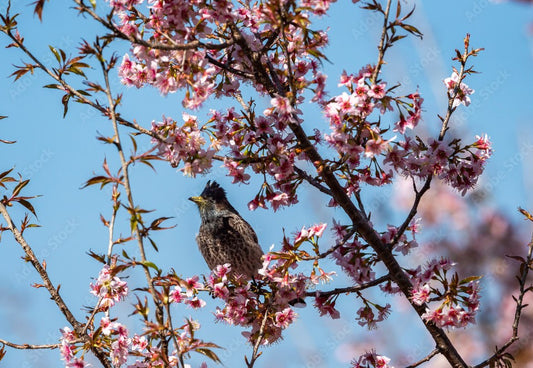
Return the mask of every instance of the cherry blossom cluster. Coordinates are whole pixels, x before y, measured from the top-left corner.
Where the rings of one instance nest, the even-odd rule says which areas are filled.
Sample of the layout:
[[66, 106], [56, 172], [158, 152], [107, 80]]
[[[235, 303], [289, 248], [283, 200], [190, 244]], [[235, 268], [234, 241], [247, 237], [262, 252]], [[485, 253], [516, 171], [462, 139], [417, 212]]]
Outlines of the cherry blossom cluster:
[[104, 265], [95, 283], [90, 283], [91, 293], [101, 299], [97, 307], [104, 311], [114, 306], [116, 302], [124, 299], [128, 293], [128, 287], [126, 282], [121, 280], [116, 274], [117, 271], [107, 265]]
[[[411, 299], [414, 304], [420, 305], [432, 303], [433, 304], [440, 302], [437, 306], [427, 308], [425, 314], [421, 317], [426, 320], [434, 322], [438, 327], [464, 327], [471, 323], [475, 323], [475, 316], [479, 307], [479, 277], [470, 277], [459, 281], [456, 272], [449, 281], [447, 277], [447, 272], [455, 265], [448, 260], [444, 259], [436, 260], [431, 261], [423, 268], [419, 266], [416, 270], [411, 270], [407, 272], [413, 277], [413, 288], [411, 294]], [[442, 287], [437, 287], [439, 283]]]
[[[271, 104], [262, 114], [256, 114], [251, 103], [246, 114], [236, 114], [234, 110], [212, 112], [211, 124], [199, 127], [195, 117], [185, 116], [185, 124], [180, 127], [174, 120], [166, 118], [161, 122], [153, 124], [152, 131], [160, 138], [153, 141], [160, 156], [170, 161], [173, 166], [183, 163], [182, 171], [189, 176], [204, 173], [211, 167], [214, 153], [226, 147], [228, 154], [224, 155], [224, 165], [235, 182], [245, 182], [249, 179], [248, 166], [254, 171], [269, 174], [273, 179], [273, 183], [265, 182], [260, 192], [250, 203], [250, 208], [266, 207], [268, 201], [274, 209], [296, 203], [297, 176], [293, 173], [295, 160], [306, 154], [295, 149], [297, 142], [287, 126], [301, 123], [301, 111], [296, 107], [304, 101], [304, 91], [312, 91], [312, 101], [324, 103], [325, 76], [320, 71], [321, 50], [328, 43], [327, 35], [324, 31], [308, 29], [310, 15], [324, 15], [332, 1], [316, 0], [289, 3], [277, 2], [240, 3], [225, 1], [148, 1], [149, 14], [143, 15], [137, 1], [116, 1], [111, 3], [115, 11], [118, 28], [126, 34], [139, 40], [128, 55], [124, 56], [119, 74], [126, 85], [136, 86], [153, 85], [165, 94], [185, 89], [183, 104], [188, 109], [198, 108], [209, 97], [229, 96], [233, 101], [241, 99], [241, 85], [248, 82], [262, 95], [272, 95]], [[256, 73], [252, 53], [261, 51], [265, 53], [260, 62], [277, 86], [291, 86], [291, 94], [280, 95], [254, 77]], [[278, 32], [279, 37], [271, 38], [271, 32]]]
[[76, 354], [79, 349], [76, 347], [77, 337], [74, 331], [68, 327], [64, 327], [66, 328], [60, 329], [61, 333], [60, 344], [61, 342], [60, 351], [61, 359], [65, 361], [65, 366], [68, 368], [83, 368], [87, 366], [83, 358], [76, 357]]
[[436, 175], [464, 195], [470, 189], [474, 187], [483, 171], [486, 162], [492, 153], [490, 140], [486, 136], [482, 137], [477, 136], [476, 141], [471, 144], [463, 146], [459, 139], [447, 140], [438, 140], [430, 138], [427, 143], [419, 139], [413, 139], [409, 137], [395, 145], [388, 153], [384, 162], [392, 165], [396, 171], [405, 176], [425, 178], [431, 175]]
[[354, 359], [351, 363], [351, 368], [394, 368], [393, 366], [389, 365], [390, 359], [385, 356], [378, 355], [375, 350], [370, 350], [372, 351], [366, 353], [362, 355], [356, 360]]
[[205, 285], [213, 296], [224, 301], [224, 306], [217, 308], [215, 315], [218, 320], [231, 324], [252, 328], [244, 334], [252, 343], [260, 339], [263, 344], [271, 344], [280, 338], [283, 330], [289, 326], [296, 319], [297, 315], [293, 308], [297, 303], [302, 303], [306, 293], [306, 288], [330, 280], [333, 272], [327, 273], [318, 267], [314, 268], [309, 277], [301, 273], [295, 274], [289, 271], [297, 267], [297, 261], [309, 253], [299, 249], [302, 244], [310, 243], [318, 247], [317, 240], [323, 234], [326, 225], [322, 224], [303, 229], [296, 235], [292, 242], [284, 238], [282, 250], [278, 252], [271, 251], [264, 256], [263, 266], [259, 271], [259, 275], [251, 283], [240, 275], [236, 275], [231, 272], [231, 265], [227, 264], [218, 266], [211, 274]]
[[244, 277], [228, 277], [231, 272], [231, 266], [227, 264], [218, 266], [211, 274], [206, 285], [214, 296], [224, 301], [223, 308], [217, 307], [215, 314], [216, 319], [232, 325], [237, 325], [245, 327], [251, 327], [251, 331], [243, 333], [252, 344], [259, 339], [264, 344], [270, 344], [278, 340], [281, 336], [282, 330], [286, 328], [296, 319], [297, 315], [288, 303], [299, 294], [303, 294], [306, 284], [296, 276], [287, 276], [286, 285], [279, 289], [275, 283], [269, 284], [260, 280], [255, 281], [255, 285], [250, 283]]
[[[370, 65], [363, 68], [355, 75], [343, 72], [338, 85], [347, 88], [349, 93], [345, 92], [331, 99], [324, 107], [324, 113], [330, 124], [331, 133], [324, 136], [325, 141], [340, 154], [340, 162], [350, 174], [347, 179], [347, 190], [349, 194], [357, 190], [361, 182], [373, 185], [382, 185], [390, 182], [391, 173], [383, 171], [377, 164], [375, 158], [387, 151], [392, 139], [384, 139], [379, 123], [371, 123], [367, 118], [375, 111], [384, 112], [391, 109], [392, 98], [388, 96], [386, 83], [374, 83], [371, 79], [374, 68]], [[362, 165], [362, 159], [368, 159], [371, 163]]]
[[[180, 89], [186, 89], [186, 95], [182, 103], [188, 108], [198, 108], [209, 96], [234, 95], [239, 89], [242, 81], [248, 81], [247, 72], [252, 67], [246, 54], [249, 50], [258, 51], [263, 47], [264, 38], [276, 29], [281, 29], [290, 46], [286, 52], [293, 55], [306, 55], [308, 51], [322, 48], [327, 42], [326, 33], [319, 31], [309, 32], [305, 27], [311, 14], [324, 15], [332, 1], [319, 0], [288, 4], [281, 2], [237, 3], [225, 0], [184, 2], [179, 0], [150, 0], [148, 4], [148, 11], [145, 16], [140, 6], [141, 1], [111, 1], [110, 5], [114, 8], [118, 20], [117, 28], [124, 34], [156, 44], [167, 46], [155, 49], [139, 44], [135, 44], [130, 55], [125, 55], [120, 68], [120, 75], [124, 84], [139, 87], [150, 84], [165, 94], [175, 92]], [[268, 60], [275, 66], [279, 68], [280, 83], [285, 83], [283, 67], [289, 60], [282, 52]], [[298, 78], [303, 77], [310, 68], [307, 58], [298, 57], [293, 68], [298, 71]], [[317, 85], [316, 93], [320, 94], [322, 79], [317, 73], [299, 88], [305, 88], [311, 81]], [[235, 68], [235, 72], [230, 75], [225, 73], [221, 65]], [[265, 93], [264, 86], [256, 84], [258, 91]], [[288, 21], [287, 16], [291, 16], [294, 21]], [[246, 46], [236, 41], [244, 40]]]
[[[127, 293], [128, 287], [126, 282], [122, 281], [114, 273], [123, 267], [112, 267], [104, 265], [96, 282], [91, 285], [91, 293], [102, 298], [96, 309], [97, 312], [105, 311], [106, 315], [100, 319], [99, 326], [94, 330], [90, 324], [89, 334], [92, 343], [109, 351], [109, 356], [114, 367], [143, 368], [158, 368], [166, 365], [177, 366], [181, 355], [194, 351], [206, 352], [205, 348], [210, 348], [216, 346], [195, 337], [195, 333], [200, 327], [199, 323], [188, 318], [184, 324], [170, 331], [177, 348], [171, 353], [165, 354], [158, 345], [152, 347], [152, 341], [158, 341], [158, 335], [159, 327], [148, 319], [148, 315], [140, 302], [136, 306], [137, 314], [141, 314], [145, 319], [146, 328], [143, 335], [129, 334], [128, 329], [115, 318], [110, 318], [109, 313], [116, 302], [123, 300]], [[182, 279], [169, 275], [170, 276], [157, 278], [155, 285], [166, 290], [161, 293], [162, 298], [172, 305], [182, 303], [193, 309], [202, 308], [207, 303], [198, 297], [199, 292], [205, 289], [203, 283], [199, 282], [198, 276]], [[89, 347], [68, 326], [62, 330], [60, 354], [67, 368], [73, 367], [78, 368], [89, 366], [84, 359], [84, 353]]]
[[152, 142], [158, 150], [157, 154], [170, 162], [173, 167], [177, 167], [181, 162], [185, 163], [181, 169], [185, 175], [194, 176], [205, 171], [212, 167], [212, 158], [216, 151], [212, 148], [206, 147], [206, 140], [202, 134], [198, 126], [197, 117], [183, 112], [183, 118], [184, 124], [180, 126], [173, 120], [169, 118], [165, 118], [161, 123], [152, 123], [152, 131], [164, 138], [163, 140], [153, 138]]

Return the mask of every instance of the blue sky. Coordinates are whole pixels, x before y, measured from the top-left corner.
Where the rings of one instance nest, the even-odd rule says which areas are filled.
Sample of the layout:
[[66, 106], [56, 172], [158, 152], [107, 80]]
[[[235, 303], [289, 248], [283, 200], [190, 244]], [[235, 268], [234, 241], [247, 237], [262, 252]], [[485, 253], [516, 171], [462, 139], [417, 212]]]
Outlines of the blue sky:
[[[422, 40], [410, 38], [399, 43], [388, 55], [383, 77], [390, 84], [402, 82], [402, 91], [413, 92], [417, 87], [425, 99], [424, 128], [431, 135], [438, 127], [437, 113], [444, 114], [446, 97], [442, 80], [451, 74], [451, 58], [467, 33], [471, 33], [471, 45], [486, 48], [473, 62], [478, 72], [466, 81], [476, 92], [468, 109], [462, 108], [454, 121], [457, 132], [468, 137], [487, 132], [494, 144], [494, 155], [480, 184], [493, 191], [486, 205], [498, 207], [517, 220], [516, 206], [531, 207], [533, 144], [531, 87], [533, 83], [532, 64], [532, 36], [528, 31], [533, 20], [532, 7], [481, 0], [469, 2], [456, 0], [444, 2], [416, 2], [417, 9], [411, 22], [425, 35]], [[69, 114], [63, 120], [59, 92], [40, 87], [53, 82], [41, 73], [26, 76], [14, 83], [8, 76], [25, 58], [18, 50], [2, 48], [9, 42], [0, 36], [0, 115], [10, 116], [0, 122], [0, 138], [18, 141], [13, 145], [0, 145], [0, 172], [13, 167], [32, 182], [25, 188], [26, 193], [43, 195], [33, 201], [41, 227], [27, 232], [26, 237], [40, 259], [44, 259], [54, 284], [61, 283], [61, 293], [77, 317], [83, 318], [82, 308], [95, 302], [89, 291], [90, 278], [97, 276], [100, 266], [85, 254], [89, 249], [103, 253], [107, 246], [107, 230], [99, 221], [99, 214], [110, 217], [109, 190], [94, 187], [79, 189], [94, 173], [100, 173], [104, 157], [115, 171], [119, 164], [115, 150], [98, 142], [96, 135], [112, 135], [110, 124], [88, 107], [71, 105]], [[340, 212], [324, 207], [323, 196], [308, 188], [301, 191], [299, 205], [276, 213], [260, 210], [249, 212], [245, 206], [255, 193], [257, 181], [248, 186], [233, 186], [223, 170], [216, 169], [207, 177], [187, 178], [165, 163], [156, 163], [156, 174], [149, 168], [137, 166], [132, 169], [134, 198], [142, 208], [157, 209], [156, 216], [173, 216], [174, 229], [154, 235], [160, 252], [149, 251], [149, 257], [165, 270], [173, 268], [181, 275], [205, 273], [209, 270], [197, 250], [194, 238], [199, 224], [198, 212], [187, 198], [200, 192], [208, 178], [217, 180], [227, 189], [230, 200], [256, 230], [264, 251], [272, 244], [279, 245], [283, 228], [290, 234], [302, 226], [342, 217]], [[369, 333], [355, 323], [355, 311], [360, 307], [351, 296], [341, 298], [341, 320], [333, 321], [319, 317], [313, 308], [299, 310], [300, 320], [286, 331], [284, 342], [266, 349], [257, 367], [266, 367], [274, 363], [279, 367], [341, 367], [338, 345], [357, 344], [361, 353], [372, 345], [394, 348], [411, 346], [414, 338], [418, 358], [431, 350], [432, 344], [422, 332], [422, 326], [407, 308], [402, 309], [381, 327], [392, 332], [380, 337], [375, 331]], [[0, 278], [0, 337], [18, 343], [54, 343], [66, 322], [43, 289], [33, 289], [29, 285], [39, 282], [36, 272], [21, 260], [22, 251], [9, 234], [4, 233], [0, 245]], [[329, 74], [328, 90], [334, 95], [338, 76], [343, 69], [355, 72], [363, 65], [375, 62], [377, 41], [381, 20], [347, 1], [334, 4], [330, 14], [319, 21], [330, 28], [329, 63], [324, 65]], [[91, 40], [98, 28], [91, 21], [77, 17], [69, 0], [56, 0], [46, 5], [43, 24], [31, 15], [30, 1], [14, 2], [12, 12], [23, 12], [18, 23], [28, 47], [47, 64], [53, 61], [47, 45], [73, 51], [82, 36]], [[123, 88], [115, 75], [112, 82], [116, 91], [125, 92], [121, 114], [146, 126], [165, 115], [179, 119], [182, 111], [179, 95], [161, 97], [157, 91], [147, 88], [140, 90]], [[242, 358], [250, 349], [242, 347], [241, 329], [214, 323], [210, 312], [217, 304], [209, 299], [209, 310], [199, 313], [186, 309], [178, 310], [176, 315], [192, 316], [202, 323], [201, 337], [224, 345], [227, 349], [220, 353], [226, 367], [243, 366]], [[58, 367], [59, 352], [20, 352], [9, 349], [4, 362], [7, 367]], [[310, 126], [326, 127], [325, 121], [312, 105], [305, 110]], [[413, 339], [404, 339], [401, 329], [393, 328], [401, 320], [414, 321]], [[133, 309], [126, 301], [117, 311], [125, 318]], [[119, 232], [128, 233], [127, 216], [123, 212]], [[345, 285], [348, 281], [341, 276], [329, 287]], [[133, 273], [127, 281], [141, 283], [143, 279]], [[13, 216], [20, 219], [24, 211], [14, 206]], [[149, 141], [140, 136], [138, 146], [148, 148]], [[130, 329], [139, 329], [134, 318], [130, 318]], [[127, 45], [122, 43], [119, 55], [127, 51]], [[203, 118], [206, 110], [200, 110], [197, 115]], [[220, 107], [220, 101], [206, 107]], [[280, 362], [280, 355], [292, 357]]]

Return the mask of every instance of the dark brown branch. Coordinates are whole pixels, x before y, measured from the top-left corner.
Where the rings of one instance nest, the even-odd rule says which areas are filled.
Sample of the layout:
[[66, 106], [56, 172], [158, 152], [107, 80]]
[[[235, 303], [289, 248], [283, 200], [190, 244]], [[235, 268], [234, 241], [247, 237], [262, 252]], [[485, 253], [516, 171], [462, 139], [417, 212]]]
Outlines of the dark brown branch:
[[[330, 167], [324, 164], [324, 160], [311, 142], [295, 116], [293, 122], [289, 122], [289, 127], [295, 135], [300, 144], [301, 148], [305, 151], [308, 158], [314, 165], [317, 171], [331, 191], [334, 199], [350, 218], [354, 227], [361, 236], [374, 250], [388, 270], [392, 280], [396, 283], [402, 292], [408, 299], [420, 317], [426, 312], [427, 305], [417, 305], [409, 299], [411, 293], [412, 285], [409, 277], [403, 270], [387, 245], [382, 241], [380, 236], [370, 224], [366, 218], [356, 207], [347, 194]], [[258, 82], [264, 85], [271, 96], [277, 96], [287, 97], [286, 88], [276, 80], [276, 74], [271, 71], [269, 72], [262, 62], [259, 54], [251, 50], [235, 25], [231, 25], [234, 39], [248, 56], [254, 69], [253, 73], [256, 77]], [[421, 318], [436, 344], [437, 349], [442, 353], [453, 367], [460, 368], [468, 368], [466, 364], [451, 342], [443, 329], [438, 327], [432, 322]]]
[[314, 178], [305, 171], [304, 170], [299, 168], [295, 165], [293, 166], [294, 170], [298, 175], [298, 176], [306, 181], [311, 185], [318, 189], [320, 191], [326, 194], [331, 196], [332, 194], [330, 190], [322, 185], [318, 180]]
[[326, 291], [310, 291], [305, 294], [306, 297], [316, 297], [317, 295], [321, 297], [328, 297], [332, 295], [346, 294], [354, 292], [358, 292], [371, 287], [376, 286], [391, 279], [389, 273], [379, 278], [364, 284], [357, 286], [353, 286], [341, 288], [336, 288], [332, 290]]

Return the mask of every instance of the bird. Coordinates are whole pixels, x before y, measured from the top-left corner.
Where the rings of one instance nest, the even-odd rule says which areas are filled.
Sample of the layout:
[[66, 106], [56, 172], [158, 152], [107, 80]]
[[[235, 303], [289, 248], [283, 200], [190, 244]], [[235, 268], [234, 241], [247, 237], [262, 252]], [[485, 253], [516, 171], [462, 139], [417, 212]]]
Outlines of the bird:
[[218, 265], [231, 264], [231, 273], [235, 275], [242, 275], [249, 279], [254, 279], [262, 265], [263, 252], [258, 242], [258, 238], [252, 227], [242, 218], [238, 212], [228, 201], [225, 190], [215, 181], [208, 181], [201, 195], [188, 198], [197, 205], [200, 215], [201, 223], [196, 240], [200, 251], [208, 266], [213, 271]]

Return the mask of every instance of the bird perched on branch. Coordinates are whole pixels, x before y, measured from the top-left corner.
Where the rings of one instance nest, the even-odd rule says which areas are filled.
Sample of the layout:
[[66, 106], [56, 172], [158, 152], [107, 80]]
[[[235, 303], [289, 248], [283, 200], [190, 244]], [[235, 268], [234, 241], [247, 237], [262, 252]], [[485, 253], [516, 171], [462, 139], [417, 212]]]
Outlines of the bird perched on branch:
[[229, 263], [234, 274], [241, 274], [250, 279], [255, 276], [262, 265], [262, 258], [263, 252], [258, 242], [257, 235], [250, 225], [245, 221], [228, 201], [224, 189], [214, 181], [208, 181], [202, 193], [198, 196], [190, 197], [189, 200], [193, 201], [198, 207], [201, 219], [201, 224], [196, 240], [203, 256], [210, 269], [214, 269], [218, 265]]

